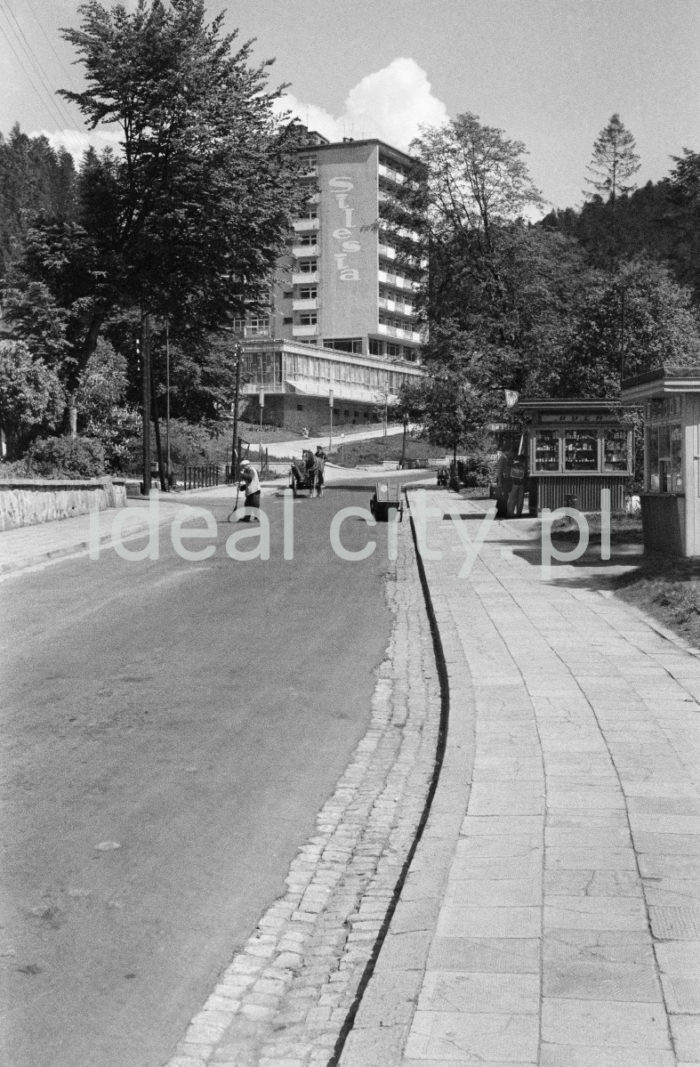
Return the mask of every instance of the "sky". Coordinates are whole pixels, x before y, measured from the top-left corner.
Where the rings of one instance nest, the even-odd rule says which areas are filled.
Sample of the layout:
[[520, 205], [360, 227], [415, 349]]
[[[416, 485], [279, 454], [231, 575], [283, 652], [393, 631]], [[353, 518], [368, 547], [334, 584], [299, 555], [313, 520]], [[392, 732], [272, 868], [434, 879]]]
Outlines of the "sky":
[[[642, 166], [636, 177], [638, 185], [666, 177], [684, 148], [700, 152], [700, 0], [206, 0], [211, 17], [225, 10], [228, 30], [238, 30], [240, 42], [255, 39], [252, 56], [257, 63], [271, 58], [270, 87], [288, 84], [286, 104], [303, 122], [332, 139], [376, 137], [406, 151], [421, 125], [437, 125], [465, 111], [477, 115], [482, 124], [501, 129], [507, 138], [524, 143], [531, 177], [549, 205], [560, 208], [582, 205], [594, 141], [615, 112], [635, 138]], [[55, 95], [56, 88], [79, 89], [82, 79], [71, 48], [60, 36], [60, 27], [80, 25], [76, 0], [0, 0], [0, 131], [6, 136], [16, 122], [28, 134], [42, 133], [80, 156], [89, 138], [78, 109]], [[97, 146], [119, 139], [113, 130], [90, 136]], [[125, 0], [125, 6], [133, 10], [137, 0]]]

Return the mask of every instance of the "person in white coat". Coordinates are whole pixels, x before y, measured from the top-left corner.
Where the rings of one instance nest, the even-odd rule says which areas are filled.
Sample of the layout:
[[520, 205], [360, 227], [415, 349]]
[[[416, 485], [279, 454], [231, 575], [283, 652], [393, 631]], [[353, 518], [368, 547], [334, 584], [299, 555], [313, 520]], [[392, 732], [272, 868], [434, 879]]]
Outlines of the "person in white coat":
[[241, 469], [240, 473], [241, 481], [241, 488], [244, 489], [246, 514], [237, 521], [250, 522], [251, 518], [259, 521], [258, 515], [251, 514], [251, 510], [259, 511], [260, 505], [261, 490], [260, 483], [257, 471], [252, 465], [248, 459], [241, 462]]

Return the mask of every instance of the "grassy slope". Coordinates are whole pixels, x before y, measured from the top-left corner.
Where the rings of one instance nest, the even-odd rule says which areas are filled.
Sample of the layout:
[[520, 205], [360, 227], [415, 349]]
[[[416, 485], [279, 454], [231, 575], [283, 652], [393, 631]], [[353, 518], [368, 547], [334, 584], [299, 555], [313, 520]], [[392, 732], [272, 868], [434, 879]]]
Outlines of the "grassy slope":
[[[696, 647], [700, 649], [700, 560], [671, 559], [647, 553], [640, 561], [639, 566], [615, 579], [614, 594], [644, 611], [670, 629], [684, 637]], [[612, 518], [611, 545], [642, 544], [642, 530], [640, 518]], [[563, 549], [570, 541], [578, 538], [578, 532], [559, 530], [554, 533], [555, 541], [560, 541]], [[599, 528], [595, 529], [595, 518], [591, 515], [591, 544], [600, 543]]]

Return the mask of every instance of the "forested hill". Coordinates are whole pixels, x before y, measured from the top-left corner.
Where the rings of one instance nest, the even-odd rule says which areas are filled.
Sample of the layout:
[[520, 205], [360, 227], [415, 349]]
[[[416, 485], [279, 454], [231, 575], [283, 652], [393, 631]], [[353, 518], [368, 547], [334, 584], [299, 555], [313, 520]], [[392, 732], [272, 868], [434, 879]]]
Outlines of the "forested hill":
[[666, 263], [678, 283], [693, 290], [696, 306], [700, 307], [700, 154], [687, 151], [675, 161], [675, 167], [670, 176], [656, 183], [651, 182], [630, 194], [605, 201], [598, 195], [578, 210], [570, 209], [552, 212], [543, 219], [541, 226], [575, 238], [583, 246], [594, 266], [609, 267], [611, 255], [623, 260], [645, 253]]

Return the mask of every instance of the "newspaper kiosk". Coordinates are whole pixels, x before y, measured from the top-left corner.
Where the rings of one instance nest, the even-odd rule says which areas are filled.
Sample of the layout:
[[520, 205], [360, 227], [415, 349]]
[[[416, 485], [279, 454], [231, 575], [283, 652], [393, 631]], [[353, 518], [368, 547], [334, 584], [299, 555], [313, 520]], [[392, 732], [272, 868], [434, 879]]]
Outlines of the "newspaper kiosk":
[[641, 495], [644, 544], [646, 549], [669, 555], [688, 557], [700, 557], [700, 366], [685, 368], [666, 366], [621, 382], [623, 403], [644, 405], [644, 489]]
[[621, 423], [621, 409], [619, 404], [602, 400], [527, 399], [521, 398], [512, 410], [522, 416], [528, 443], [529, 510], [531, 515], [537, 514], [544, 508], [574, 507], [583, 511], [601, 511], [601, 489], [610, 489], [612, 511], [622, 511], [633, 470], [632, 430]]

